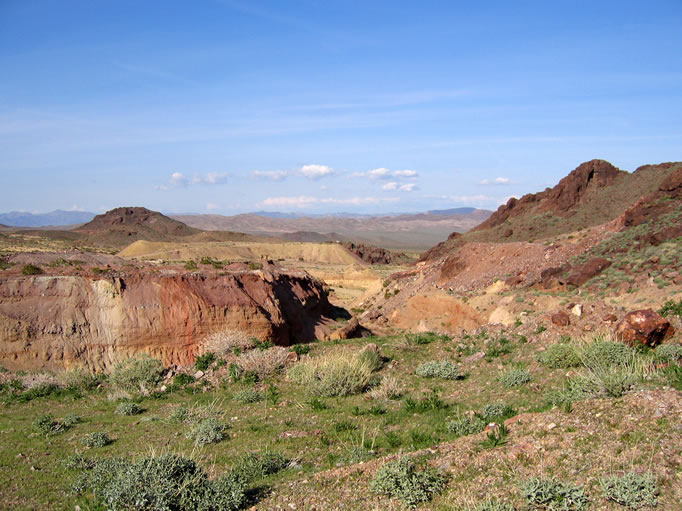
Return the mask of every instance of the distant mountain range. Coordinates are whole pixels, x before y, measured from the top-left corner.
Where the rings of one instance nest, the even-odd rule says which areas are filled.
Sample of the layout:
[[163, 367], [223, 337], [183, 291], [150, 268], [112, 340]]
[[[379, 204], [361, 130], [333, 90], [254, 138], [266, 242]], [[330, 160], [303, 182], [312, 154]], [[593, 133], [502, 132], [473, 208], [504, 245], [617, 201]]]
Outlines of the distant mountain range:
[[34, 214], [26, 212], [22, 212], [14, 211], [6, 213], [0, 213], [0, 223], [7, 226], [24, 227], [34, 227], [57, 226], [80, 224], [88, 222], [94, 218], [96, 214], [89, 212], [56, 210], [48, 213]]

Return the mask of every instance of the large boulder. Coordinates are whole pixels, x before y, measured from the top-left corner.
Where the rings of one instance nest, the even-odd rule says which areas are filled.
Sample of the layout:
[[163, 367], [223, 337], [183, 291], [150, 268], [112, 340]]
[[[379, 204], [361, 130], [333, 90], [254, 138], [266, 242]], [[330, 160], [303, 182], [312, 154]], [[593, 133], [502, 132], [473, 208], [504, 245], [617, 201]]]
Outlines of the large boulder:
[[325, 337], [329, 340], [361, 338], [369, 336], [372, 333], [366, 328], [361, 325], [356, 317], [352, 317], [346, 325], [332, 332]]
[[556, 325], [561, 327], [565, 327], [570, 325], [570, 319], [568, 314], [564, 311], [559, 311], [551, 316], [552, 323]]
[[674, 334], [674, 329], [666, 319], [656, 312], [651, 309], [644, 309], [631, 312], [627, 314], [616, 327], [616, 334], [627, 344], [633, 346], [641, 343], [650, 347], [655, 347], [667, 338]]
[[569, 284], [578, 287], [584, 284], [589, 280], [600, 273], [611, 265], [611, 262], [603, 258], [590, 258], [587, 262], [580, 266], [574, 268], [567, 280], [567, 284]]

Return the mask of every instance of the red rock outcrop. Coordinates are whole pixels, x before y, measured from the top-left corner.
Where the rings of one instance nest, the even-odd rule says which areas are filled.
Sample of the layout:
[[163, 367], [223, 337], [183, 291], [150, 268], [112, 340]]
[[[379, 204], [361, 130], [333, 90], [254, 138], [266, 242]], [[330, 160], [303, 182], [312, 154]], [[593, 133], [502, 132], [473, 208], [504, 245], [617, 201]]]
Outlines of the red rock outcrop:
[[667, 338], [674, 334], [674, 329], [666, 319], [656, 312], [651, 309], [644, 309], [630, 312], [626, 315], [616, 328], [617, 335], [627, 344], [633, 346], [641, 343], [650, 347], [655, 347]]
[[554, 187], [538, 193], [525, 195], [520, 199], [512, 198], [485, 221], [471, 230], [478, 231], [488, 229], [503, 224], [508, 218], [522, 215], [531, 209], [535, 209], [537, 213], [546, 212], [553, 212], [559, 215], [567, 215], [582, 198], [589, 187], [602, 187], [611, 185], [618, 177], [627, 173], [618, 169], [608, 162], [603, 160], [591, 160], [580, 165], [564, 178]]
[[591, 258], [583, 264], [573, 269], [566, 282], [570, 285], [578, 287], [584, 284], [592, 278], [600, 273], [612, 264], [609, 260], [602, 258]]
[[331, 308], [321, 283], [304, 272], [286, 272], [271, 268], [261, 271], [206, 275], [169, 270], [161, 271], [146, 267], [142, 271], [132, 270], [101, 278], [84, 275], [7, 276], [0, 279], [0, 363], [8, 369], [53, 369], [82, 365], [95, 369], [103, 369], [141, 351], [163, 360], [166, 365], [191, 363], [207, 336], [223, 330], [239, 330], [262, 340], [269, 339], [281, 345], [322, 337], [328, 331], [324, 324], [332, 322], [326, 318]]

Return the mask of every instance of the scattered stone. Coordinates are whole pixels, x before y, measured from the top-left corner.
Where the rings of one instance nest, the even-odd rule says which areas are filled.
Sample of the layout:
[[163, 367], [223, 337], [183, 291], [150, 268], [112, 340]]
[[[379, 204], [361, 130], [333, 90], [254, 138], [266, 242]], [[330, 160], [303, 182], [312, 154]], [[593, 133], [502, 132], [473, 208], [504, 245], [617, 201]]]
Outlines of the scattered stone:
[[583, 305], [581, 304], [577, 304], [571, 309], [571, 313], [576, 316], [579, 317], [581, 317], [583, 312]]
[[617, 316], [613, 314], [607, 314], [601, 319], [606, 323], [613, 323], [617, 321]]
[[629, 312], [616, 327], [616, 334], [627, 344], [632, 346], [640, 343], [650, 347], [654, 347], [673, 335], [675, 331], [669, 321], [656, 312], [651, 309], [645, 309]]
[[558, 426], [554, 423], [550, 423], [546, 428], [549, 432]]
[[295, 363], [299, 360], [299, 358], [298, 354], [292, 351], [288, 353], [286, 357], [285, 365], [287, 365]]
[[348, 323], [348, 324], [339, 329], [332, 332], [327, 336], [327, 340], [346, 339], [360, 338], [369, 336], [371, 332], [360, 324], [357, 317], [353, 316]]
[[199, 370], [194, 374], [194, 378], [199, 379], [203, 377], [205, 373], [201, 370]]
[[570, 325], [570, 319], [567, 313], [563, 311], [561, 311], [552, 315], [551, 318], [552, 323], [556, 325], [561, 327], [565, 327]]
[[485, 358], [485, 352], [481, 351], [476, 353], [475, 353], [466, 357], [462, 360], [465, 363], [474, 363], [481, 360]]
[[166, 392], [167, 388], [167, 386], [166, 385], [162, 385], [159, 390], [162, 392]]

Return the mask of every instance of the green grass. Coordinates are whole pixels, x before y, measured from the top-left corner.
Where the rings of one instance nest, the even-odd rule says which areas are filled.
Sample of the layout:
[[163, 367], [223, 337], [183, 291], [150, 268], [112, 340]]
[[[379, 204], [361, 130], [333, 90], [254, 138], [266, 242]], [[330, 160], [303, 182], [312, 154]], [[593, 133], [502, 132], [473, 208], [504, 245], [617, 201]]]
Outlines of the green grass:
[[[370, 341], [380, 346], [382, 356], [395, 361], [397, 369], [370, 364], [370, 377], [364, 390], [356, 394], [336, 396], [311, 395], [307, 388], [279, 372], [253, 387], [226, 377], [222, 384], [191, 393], [181, 386], [170, 386], [168, 393], [143, 395], [132, 391], [132, 402], [145, 412], [139, 416], [116, 413], [121, 403], [107, 398], [114, 384], [105, 382], [99, 387], [65, 389], [60, 387], [26, 390], [7, 382], [0, 389], [3, 403], [0, 407], [0, 475], [0, 506], [23, 509], [94, 509], [91, 494], [77, 495], [70, 490], [78, 472], [66, 467], [61, 460], [82, 464], [74, 456], [83, 455], [87, 458], [122, 458], [131, 462], [155, 453], [174, 453], [197, 456], [202, 467], [211, 467], [211, 478], [225, 474], [240, 464], [250, 452], [277, 452], [296, 469], [273, 471], [264, 467], [257, 482], [248, 483], [252, 494], [264, 485], [276, 488], [339, 465], [431, 446], [481, 431], [487, 422], [500, 422], [515, 414], [543, 408], [549, 391], [562, 389], [567, 383], [566, 371], [541, 365], [533, 368], [533, 386], [507, 388], [495, 381], [500, 369], [484, 360], [468, 365], [466, 380], [426, 379], [417, 375], [415, 370], [426, 361], [453, 358], [452, 342], [431, 342], [414, 349], [405, 349], [403, 336], [368, 339], [314, 343], [312, 360], [338, 352], [353, 353]], [[497, 359], [510, 367], [531, 363], [537, 357], [537, 346], [507, 335], [509, 351]], [[395, 378], [405, 393], [399, 399], [371, 398], [372, 390], [385, 378]], [[52, 417], [45, 428], [54, 422], [65, 424], [70, 415], [82, 418], [58, 434], [38, 433], [33, 424], [48, 410]], [[80, 439], [97, 432], [104, 432], [113, 442], [102, 447], [85, 448]], [[135, 363], [117, 382], [124, 382], [132, 388], [146, 382]], [[233, 398], [246, 388], [262, 394], [263, 400], [245, 404]], [[474, 425], [449, 426], [469, 413], [476, 416]], [[502, 440], [493, 451], [497, 452], [507, 448]], [[215, 419], [196, 431], [197, 426], [211, 418]], [[154, 364], [144, 360], [143, 367], [155, 368]], [[653, 353], [635, 356], [653, 358]], [[466, 342], [484, 342], [473, 338]]]

